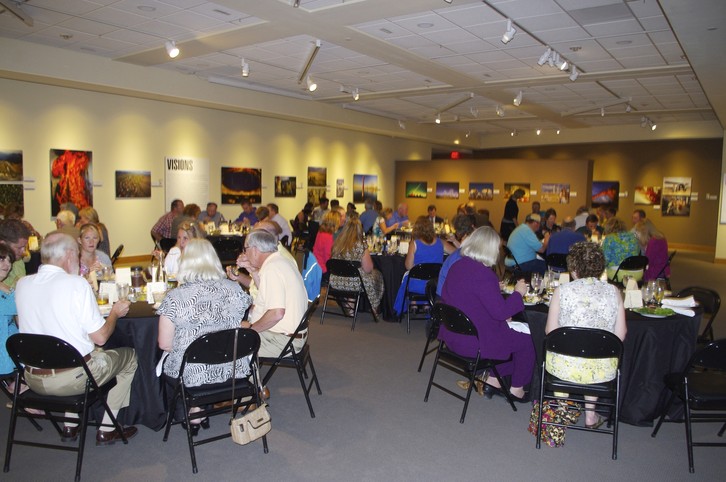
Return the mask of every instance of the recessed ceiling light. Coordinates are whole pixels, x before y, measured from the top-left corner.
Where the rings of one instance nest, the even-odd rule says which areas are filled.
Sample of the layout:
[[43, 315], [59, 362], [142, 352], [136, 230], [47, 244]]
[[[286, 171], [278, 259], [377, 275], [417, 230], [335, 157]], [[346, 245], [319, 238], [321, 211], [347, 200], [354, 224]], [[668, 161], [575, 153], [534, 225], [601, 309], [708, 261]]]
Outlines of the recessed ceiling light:
[[574, 46], [569, 48], [569, 50], [573, 52], [577, 52], [581, 50], [583, 48], [580, 46]]
[[621, 41], [616, 41], [616, 44], [619, 45], [628, 45], [632, 44], [632, 41], [630, 40], [619, 40]]
[[423, 22], [416, 25], [420, 28], [430, 28], [434, 26], [434, 24], [429, 22]]
[[73, 35], [71, 34], [60, 34], [60, 37], [64, 40], [69, 40], [73, 38]]
[[140, 5], [136, 7], [138, 9], [145, 12], [152, 12], [156, 11], [156, 7], [144, 5]]

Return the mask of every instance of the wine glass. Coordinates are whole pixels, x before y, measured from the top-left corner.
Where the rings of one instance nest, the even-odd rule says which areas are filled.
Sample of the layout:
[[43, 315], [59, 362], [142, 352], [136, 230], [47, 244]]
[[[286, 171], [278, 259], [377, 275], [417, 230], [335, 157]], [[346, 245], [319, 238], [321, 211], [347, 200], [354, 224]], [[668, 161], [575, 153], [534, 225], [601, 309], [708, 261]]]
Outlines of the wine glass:
[[542, 284], [542, 277], [543, 276], [538, 273], [532, 273], [531, 278], [530, 285], [535, 294], [539, 294]]
[[659, 306], [662, 302], [665, 294], [665, 288], [664, 284], [657, 282], [655, 284], [655, 289], [653, 295], [656, 302]]

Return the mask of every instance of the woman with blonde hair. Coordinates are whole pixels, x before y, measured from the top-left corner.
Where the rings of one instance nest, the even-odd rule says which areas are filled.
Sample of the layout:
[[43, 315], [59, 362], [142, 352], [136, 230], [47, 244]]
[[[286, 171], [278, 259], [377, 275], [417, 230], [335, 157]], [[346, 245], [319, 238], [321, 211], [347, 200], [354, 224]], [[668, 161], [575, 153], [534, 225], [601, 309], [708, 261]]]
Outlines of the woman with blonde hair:
[[179, 226], [177, 234], [177, 241], [174, 247], [170, 249], [164, 260], [164, 268], [168, 276], [176, 277], [180, 266], [180, 260], [190, 240], [204, 237], [197, 222], [184, 222]]
[[374, 224], [373, 229], [373, 235], [378, 237], [382, 237], [387, 235], [395, 231], [399, 227], [398, 223], [394, 223], [390, 226], [386, 226], [386, 221], [392, 217], [393, 213], [393, 208], [387, 207], [381, 211]]
[[641, 251], [648, 259], [648, 265], [645, 271], [643, 279], [646, 281], [659, 278], [659, 275], [666, 278], [670, 278], [670, 268], [668, 265], [668, 245], [665, 237], [647, 217], [635, 224], [634, 231], [636, 236], [640, 244]]
[[104, 267], [112, 267], [111, 261], [107, 254], [97, 248], [101, 237], [101, 232], [98, 226], [92, 223], [81, 225], [78, 241], [80, 248], [80, 264], [79, 275], [86, 277], [92, 272], [100, 271]]
[[98, 212], [92, 207], [88, 206], [79, 210], [77, 226], [82, 226], [91, 223], [97, 225], [100, 231], [101, 238], [99, 242], [98, 249], [110, 256], [110, 242], [107, 228], [104, 224], [100, 222]]
[[[384, 290], [383, 274], [374, 268], [372, 258], [364, 240], [362, 227], [357, 214], [350, 216], [348, 220], [344, 225], [340, 234], [333, 244], [331, 258], [353, 261], [359, 261], [361, 265], [359, 271], [373, 312], [377, 315]], [[360, 281], [356, 279], [331, 276], [329, 284], [332, 288], [353, 291], [360, 291]], [[349, 305], [343, 307], [349, 315], [353, 315], [353, 307]]]

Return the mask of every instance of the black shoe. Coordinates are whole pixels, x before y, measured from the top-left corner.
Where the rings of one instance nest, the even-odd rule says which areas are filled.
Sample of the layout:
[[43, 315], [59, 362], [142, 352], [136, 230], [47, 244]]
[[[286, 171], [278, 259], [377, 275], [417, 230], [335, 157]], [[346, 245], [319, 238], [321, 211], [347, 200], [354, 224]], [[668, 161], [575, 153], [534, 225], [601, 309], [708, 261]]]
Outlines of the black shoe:
[[191, 428], [190, 426], [189, 428], [186, 422], [181, 422], [181, 424], [182, 428], [186, 431], [190, 431], [192, 437], [197, 436], [199, 432], [201, 424], [191, 424]]
[[[123, 441], [122, 433], [117, 429], [112, 431], [104, 431], [98, 430], [96, 437], [96, 446], [112, 445], [118, 441]], [[127, 440], [132, 438], [139, 432], [135, 426], [130, 426], [123, 429], [123, 435]]]
[[79, 427], [78, 426], [72, 427], [68, 426], [64, 426], [61, 437], [61, 442], [74, 442], [77, 440]]
[[[506, 398], [505, 394], [503, 393], [501, 389], [492, 386], [486, 383], [484, 389], [484, 394], [486, 398], [491, 399], [495, 395]], [[520, 398], [514, 395], [510, 392], [509, 395], [512, 401], [518, 403], [528, 403], [530, 400], [526, 393], [525, 396]]]

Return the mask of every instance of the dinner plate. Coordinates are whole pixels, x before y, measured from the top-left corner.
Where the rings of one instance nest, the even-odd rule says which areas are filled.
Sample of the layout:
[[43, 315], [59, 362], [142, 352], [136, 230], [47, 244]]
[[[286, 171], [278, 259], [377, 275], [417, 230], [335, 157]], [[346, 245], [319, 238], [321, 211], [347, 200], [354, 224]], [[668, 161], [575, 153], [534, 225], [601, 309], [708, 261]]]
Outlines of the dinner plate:
[[537, 301], [533, 302], [524, 302], [524, 305], [527, 306], [534, 306], [542, 302], [540, 301]]
[[660, 319], [665, 318], [672, 315], [660, 315], [645, 313], [638, 313], [644, 317]]

